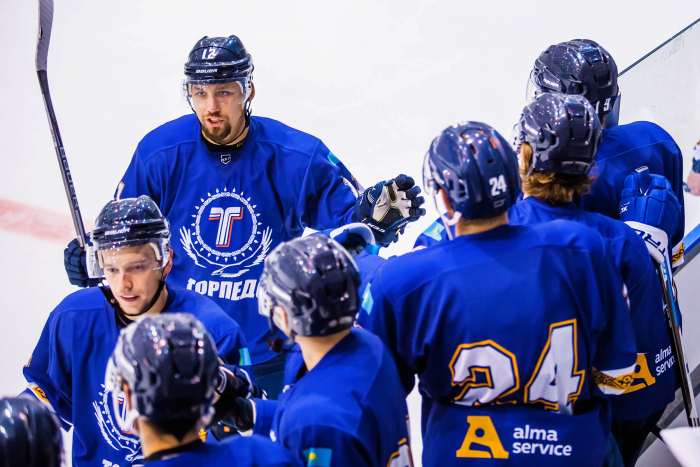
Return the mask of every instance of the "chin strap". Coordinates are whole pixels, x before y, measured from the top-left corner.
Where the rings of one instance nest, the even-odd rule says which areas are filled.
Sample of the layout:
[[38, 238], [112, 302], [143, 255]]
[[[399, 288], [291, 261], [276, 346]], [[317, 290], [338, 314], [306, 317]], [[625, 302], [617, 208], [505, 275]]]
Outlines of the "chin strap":
[[274, 323], [272, 317], [268, 317], [270, 327], [273, 337], [268, 337], [266, 340], [271, 351], [275, 352], [276, 354], [280, 354], [289, 352], [289, 349], [284, 348], [285, 345], [289, 345], [291, 346], [294, 342], [294, 338], [295, 334], [292, 330], [290, 337], [286, 341], [277, 335], [278, 328]]
[[114, 310], [118, 323], [124, 326], [128, 326], [130, 323], [134, 322], [136, 318], [148, 312], [155, 304], [160, 297], [162, 292], [166, 287], [166, 280], [167, 274], [163, 272], [156, 292], [150, 302], [146, 305], [142, 311], [134, 315], [126, 315], [120, 306], [110, 289], [101, 284], [99, 287], [107, 301]]

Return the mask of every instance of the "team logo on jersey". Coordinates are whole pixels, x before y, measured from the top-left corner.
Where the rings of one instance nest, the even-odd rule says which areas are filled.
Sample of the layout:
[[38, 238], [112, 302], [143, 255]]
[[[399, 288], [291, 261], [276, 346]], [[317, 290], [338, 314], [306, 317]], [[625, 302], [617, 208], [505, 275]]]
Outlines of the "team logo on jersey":
[[180, 228], [181, 242], [186, 253], [198, 266], [207, 269], [213, 268], [212, 275], [231, 278], [240, 276], [248, 272], [250, 267], [261, 264], [269, 252], [272, 242], [272, 230], [268, 227], [263, 229], [259, 216], [255, 211], [256, 205], [252, 204], [250, 197], [245, 197], [243, 192], [237, 193], [235, 189], [229, 191], [225, 187], [222, 192], [217, 188], [214, 194], [207, 193], [207, 199], [201, 198], [199, 204], [195, 206], [191, 225]]
[[226, 164], [230, 163], [232, 159], [232, 155], [230, 154], [222, 154], [220, 157], [221, 162], [222, 164]]
[[[121, 430], [112, 412], [112, 397], [111, 393], [105, 390], [104, 384], [101, 385], [102, 391], [99, 393], [100, 399], [93, 402], [94, 410], [98, 425], [104, 438], [112, 448], [123, 453], [127, 462], [132, 462], [137, 459], [143, 459], [139, 437], [130, 432], [125, 432]], [[126, 409], [126, 405], [124, 401], [124, 394], [119, 395], [119, 408], [122, 412], [120, 416], [125, 417]]]

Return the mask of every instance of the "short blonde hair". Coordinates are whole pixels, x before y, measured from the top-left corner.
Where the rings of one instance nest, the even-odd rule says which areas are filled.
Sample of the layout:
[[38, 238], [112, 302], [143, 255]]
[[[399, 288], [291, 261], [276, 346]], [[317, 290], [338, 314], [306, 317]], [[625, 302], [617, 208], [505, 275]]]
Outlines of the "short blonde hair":
[[523, 143], [519, 152], [521, 163], [519, 170], [522, 181], [522, 190], [525, 195], [548, 200], [550, 204], [557, 205], [565, 204], [569, 202], [574, 198], [579, 197], [590, 192], [590, 187], [595, 180], [595, 177], [585, 174], [579, 175], [542, 172], [533, 172], [528, 175], [532, 161], [533, 153], [532, 147], [527, 143]]

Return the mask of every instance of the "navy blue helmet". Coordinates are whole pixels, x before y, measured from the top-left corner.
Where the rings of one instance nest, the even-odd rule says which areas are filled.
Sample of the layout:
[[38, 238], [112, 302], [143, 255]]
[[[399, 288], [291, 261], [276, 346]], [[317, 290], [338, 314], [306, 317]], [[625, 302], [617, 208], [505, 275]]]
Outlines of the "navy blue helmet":
[[7, 467], [60, 467], [63, 453], [62, 437], [58, 423], [54, 415], [37, 401], [24, 396], [0, 399], [0, 466]]
[[[130, 431], [137, 416], [156, 422], [183, 420], [202, 420], [206, 424], [213, 413], [212, 403], [215, 389], [215, 379], [218, 374], [218, 357], [215, 345], [204, 325], [188, 313], [165, 313], [158, 315], [148, 315], [122, 330], [115, 349], [109, 361], [105, 378], [105, 388], [112, 393], [115, 414], [122, 429]], [[124, 383], [130, 390], [130, 407], [123, 418], [119, 409], [119, 398]]]
[[612, 111], [619, 94], [618, 83], [618, 69], [611, 55], [602, 47], [593, 41], [576, 39], [551, 46], [544, 51], [536, 61], [530, 76], [527, 93], [527, 101], [531, 102], [543, 93], [552, 92], [562, 92], [568, 94], [576, 94], [584, 96], [596, 110], [600, 118]]
[[602, 131], [599, 119], [591, 104], [582, 96], [557, 93], [548, 93], [542, 95], [533, 102], [525, 107], [515, 130], [514, 144], [517, 151], [523, 143], [528, 142], [533, 150], [533, 154], [529, 171], [581, 175], [589, 172], [595, 161], [597, 149], [601, 139]]
[[170, 240], [170, 233], [169, 224], [154, 201], [145, 194], [137, 198], [129, 198], [118, 200], [112, 200], [105, 205], [95, 221], [95, 226], [91, 234], [91, 243], [87, 249], [87, 264], [88, 274], [93, 278], [104, 277], [104, 269], [99, 253], [105, 250], [122, 248], [147, 244], [153, 245], [157, 260], [161, 267], [165, 266], [169, 258]]
[[450, 206], [466, 220], [493, 218], [503, 213], [515, 203], [520, 192], [521, 183], [518, 171], [517, 157], [512, 148], [498, 132], [484, 123], [466, 121], [454, 124], [443, 131], [432, 143], [425, 157], [423, 174], [425, 187], [434, 197], [439, 189], [445, 190]]
[[281, 306], [286, 311], [292, 335], [307, 336], [321, 336], [333, 334], [351, 327], [359, 307], [359, 291], [360, 279], [356, 264], [347, 251], [333, 239], [322, 235], [314, 235], [296, 239], [280, 244], [265, 261], [263, 273], [260, 280], [259, 293], [259, 313], [269, 318], [272, 331], [277, 332], [273, 320], [274, 306]]
[[204, 37], [197, 42], [189, 54], [188, 60], [185, 65], [184, 70], [186, 78], [183, 83], [183, 90], [186, 100], [193, 109], [201, 106], [193, 96], [192, 85], [211, 85], [235, 82], [240, 85], [236, 94], [231, 96], [230, 103], [239, 104], [246, 102], [250, 96], [252, 89], [253, 59], [237, 36], [232, 35], [227, 37]]

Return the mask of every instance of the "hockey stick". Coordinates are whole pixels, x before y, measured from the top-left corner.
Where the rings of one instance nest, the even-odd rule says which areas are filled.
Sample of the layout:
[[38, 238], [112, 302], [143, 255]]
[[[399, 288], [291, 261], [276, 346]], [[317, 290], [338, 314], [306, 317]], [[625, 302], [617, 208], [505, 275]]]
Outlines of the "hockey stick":
[[39, 0], [39, 23], [36, 56], [36, 69], [57, 156], [68, 201], [71, 209], [71, 213], [80, 246], [84, 248], [86, 244], [86, 235], [78, 202], [67, 159], [65, 153], [50, 95], [47, 74], [47, 61], [53, 16], [53, 0]]
[[700, 419], [698, 416], [689, 368], [684, 350], [680, 325], [678, 321], [678, 315], [670, 271], [666, 261], [660, 263], [654, 261], [662, 285], [664, 302], [664, 311], [666, 315], [670, 329], [672, 340], [673, 351], [680, 367], [681, 387], [688, 423], [692, 427], [700, 427]]

